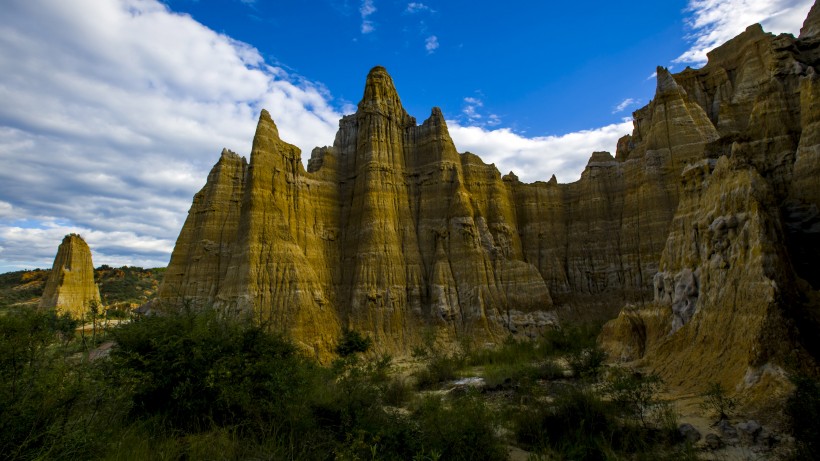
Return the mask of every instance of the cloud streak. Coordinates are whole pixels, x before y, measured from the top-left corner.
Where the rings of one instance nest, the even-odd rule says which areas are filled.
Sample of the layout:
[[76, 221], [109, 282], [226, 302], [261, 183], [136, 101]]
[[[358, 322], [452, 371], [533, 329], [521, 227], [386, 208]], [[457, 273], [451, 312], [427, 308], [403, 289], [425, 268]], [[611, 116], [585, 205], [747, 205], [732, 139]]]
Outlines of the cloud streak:
[[674, 60], [674, 62], [701, 65], [706, 64], [708, 52], [742, 32], [750, 25], [760, 23], [766, 31], [776, 33], [791, 33], [796, 36], [814, 0], [690, 0], [686, 10], [690, 15], [687, 24], [690, 33], [688, 37], [692, 44], [688, 50]]
[[405, 10], [405, 13], [412, 14], [424, 12], [436, 13], [433, 9], [423, 3], [417, 2], [409, 2]]
[[633, 98], [627, 98], [613, 108], [612, 114], [617, 114], [632, 106], [640, 103], [640, 101]]
[[332, 106], [326, 89], [266, 63], [255, 48], [203, 27], [187, 15], [171, 13], [165, 5], [153, 0], [127, 0], [100, 2], [93, 0], [60, 1], [31, 0], [7, 2], [0, 22], [0, 100], [0, 163], [0, 271], [36, 266], [48, 267], [65, 232], [78, 232], [85, 236], [95, 253], [95, 263], [117, 264], [165, 265], [195, 191], [200, 188], [223, 146], [247, 156], [260, 108], [268, 108], [287, 139], [309, 154], [311, 147], [332, 143], [341, 113]]
[[377, 11], [375, 6], [373, 0], [362, 0], [362, 4], [359, 10], [361, 17], [362, 21], [361, 26], [361, 34], [369, 34], [375, 30], [375, 24], [368, 18]]

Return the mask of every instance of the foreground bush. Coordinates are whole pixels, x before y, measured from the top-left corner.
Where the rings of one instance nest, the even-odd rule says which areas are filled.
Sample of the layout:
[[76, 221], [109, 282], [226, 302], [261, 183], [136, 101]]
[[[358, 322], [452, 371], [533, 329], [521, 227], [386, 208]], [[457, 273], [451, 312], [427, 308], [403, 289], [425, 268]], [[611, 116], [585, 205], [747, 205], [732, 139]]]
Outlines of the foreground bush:
[[0, 453], [4, 459], [73, 459], [88, 458], [97, 447], [93, 438], [88, 436], [88, 431], [101, 430], [109, 416], [103, 403], [96, 401], [102, 392], [90, 385], [90, 368], [79, 358], [72, 363], [69, 356], [79, 349], [74, 347], [73, 332], [77, 322], [51, 311], [24, 310], [6, 310], [0, 313]]
[[209, 430], [213, 426], [239, 425], [241, 429], [262, 433], [270, 422], [284, 420], [287, 424], [304, 409], [299, 406], [305, 399], [299, 394], [310, 388], [317, 375], [310, 364], [296, 354], [294, 346], [279, 336], [268, 334], [259, 327], [221, 319], [212, 310], [197, 314], [185, 313], [144, 318], [115, 330], [113, 335], [117, 345], [112, 352], [109, 364], [111, 383], [131, 395], [131, 414], [133, 418], [160, 417], [170, 428], [187, 432]]

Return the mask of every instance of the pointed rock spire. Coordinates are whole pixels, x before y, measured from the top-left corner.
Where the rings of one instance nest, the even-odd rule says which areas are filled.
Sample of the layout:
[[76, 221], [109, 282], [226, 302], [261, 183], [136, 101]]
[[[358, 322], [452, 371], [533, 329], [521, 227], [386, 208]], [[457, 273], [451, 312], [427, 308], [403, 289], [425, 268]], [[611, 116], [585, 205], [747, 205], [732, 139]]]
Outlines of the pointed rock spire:
[[90, 248], [80, 235], [74, 233], [65, 236], [58, 249], [51, 272], [47, 281], [40, 303], [40, 308], [55, 309], [59, 312], [67, 313], [74, 318], [81, 318], [89, 311], [91, 304], [95, 303], [99, 304], [101, 299], [98, 288], [94, 280], [94, 269], [92, 261]]
[[672, 93], [677, 93], [681, 92], [685, 93], [685, 90], [679, 86], [667, 68], [658, 65], [657, 70], [657, 79], [656, 96], [664, 95]]
[[799, 35], [800, 38], [806, 38], [816, 36], [820, 31], [820, 6], [816, 1], [810, 10], [808, 15], [804, 22]]
[[409, 117], [402, 105], [392, 79], [385, 68], [381, 66], [377, 66], [371, 69], [367, 77], [363, 96], [361, 101], [358, 106], [358, 111], [367, 113], [374, 112], [394, 119], [401, 120]]

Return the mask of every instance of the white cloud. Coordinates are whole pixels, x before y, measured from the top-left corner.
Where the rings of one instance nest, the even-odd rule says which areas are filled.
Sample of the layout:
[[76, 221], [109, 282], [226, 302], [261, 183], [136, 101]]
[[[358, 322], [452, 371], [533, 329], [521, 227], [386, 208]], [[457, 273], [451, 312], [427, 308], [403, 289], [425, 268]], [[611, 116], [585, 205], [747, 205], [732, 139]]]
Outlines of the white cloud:
[[815, 0], [690, 0], [686, 10], [691, 16], [686, 23], [691, 32], [689, 38], [692, 42], [692, 47], [673, 62], [701, 65], [705, 64], [707, 59], [706, 53], [742, 32], [750, 25], [760, 23], [766, 31], [776, 33], [791, 33], [797, 36], [802, 23]]
[[474, 124], [483, 117], [478, 111], [479, 108], [483, 107], [483, 102], [481, 99], [473, 97], [465, 97], [464, 102], [465, 104], [462, 110], [462, 113], [467, 119], [470, 124]]
[[426, 12], [435, 13], [435, 11], [428, 6], [423, 3], [417, 2], [409, 2], [405, 10], [405, 13], [413, 14], [415, 13]]
[[523, 182], [546, 181], [554, 174], [560, 182], [572, 182], [579, 178], [593, 151], [608, 151], [614, 154], [618, 139], [632, 131], [632, 121], [627, 121], [598, 128], [560, 135], [528, 138], [505, 128], [491, 130], [475, 126], [463, 126], [454, 120], [448, 120], [448, 124], [450, 133], [459, 152], [469, 151], [479, 155], [486, 163], [494, 163], [503, 175], [512, 170]]
[[640, 103], [640, 101], [633, 98], [627, 98], [613, 108], [612, 114], [620, 113], [629, 107]]
[[[0, 22], [0, 139], [0, 271], [50, 266], [61, 238], [72, 231], [82, 234], [92, 248], [95, 264], [165, 266], [195, 192], [202, 187], [223, 146], [248, 156], [259, 109], [267, 107], [278, 124], [282, 138], [301, 147], [306, 158], [313, 146], [332, 144], [341, 114], [325, 88], [267, 64], [256, 49], [206, 28], [186, 15], [175, 14], [157, 0], [124, 0], [101, 2], [94, 0], [31, 0], [6, 3]], [[526, 181], [545, 180], [554, 172], [562, 182], [576, 180], [593, 150], [613, 150], [618, 138], [632, 130], [628, 122], [566, 135], [529, 138], [506, 129], [488, 129], [501, 122], [497, 114], [484, 114], [484, 128], [448, 122], [459, 151], [471, 150], [503, 171], [514, 170]], [[477, 108], [484, 106], [479, 96], [463, 100]]]
[[49, 266], [64, 233], [77, 232], [91, 236], [89, 243], [95, 251], [95, 263], [165, 265], [194, 193], [201, 187], [223, 146], [248, 156], [259, 109], [268, 108], [278, 125], [284, 139], [299, 146], [307, 157], [314, 146], [332, 143], [341, 113], [332, 107], [326, 89], [265, 63], [256, 49], [206, 28], [188, 16], [173, 13], [156, 0], [125, 0], [101, 2], [94, 0], [31, 0], [7, 2], [0, 20], [0, 128], [0, 216], [0, 271], [21, 267]]
[[428, 53], [433, 53], [438, 47], [439, 49], [439, 44], [437, 36], [433, 35], [426, 38], [425, 43], [425, 49], [426, 49]]
[[373, 32], [375, 29], [374, 23], [370, 20], [368, 18], [377, 11], [375, 6], [373, 0], [362, 0], [362, 4], [359, 10], [361, 17], [362, 21], [361, 26], [361, 34], [367, 34]]

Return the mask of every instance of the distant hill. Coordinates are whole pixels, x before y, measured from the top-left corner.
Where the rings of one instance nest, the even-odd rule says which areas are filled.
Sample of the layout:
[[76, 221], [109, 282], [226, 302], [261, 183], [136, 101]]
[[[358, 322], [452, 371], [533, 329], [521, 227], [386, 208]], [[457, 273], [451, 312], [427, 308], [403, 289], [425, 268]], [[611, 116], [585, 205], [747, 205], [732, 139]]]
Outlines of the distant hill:
[[[165, 273], [165, 268], [153, 268], [145, 269], [133, 266], [126, 266], [115, 268], [107, 265], [103, 265], [95, 269], [95, 279], [99, 286], [104, 307], [120, 309], [136, 307], [153, 297], [156, 293]], [[0, 274], [0, 308], [14, 306], [37, 306], [51, 270], [34, 269]]]

